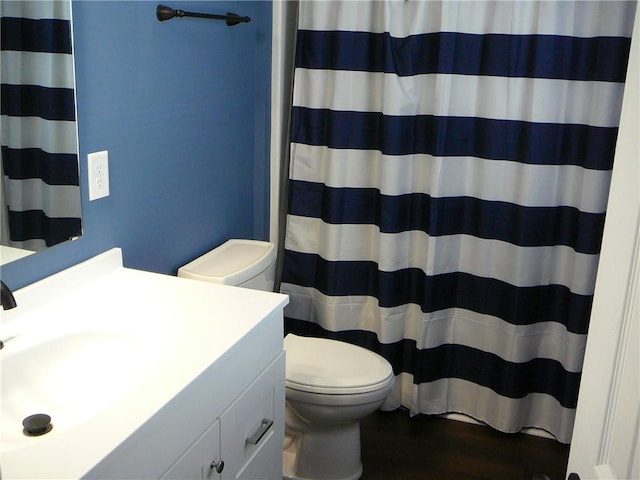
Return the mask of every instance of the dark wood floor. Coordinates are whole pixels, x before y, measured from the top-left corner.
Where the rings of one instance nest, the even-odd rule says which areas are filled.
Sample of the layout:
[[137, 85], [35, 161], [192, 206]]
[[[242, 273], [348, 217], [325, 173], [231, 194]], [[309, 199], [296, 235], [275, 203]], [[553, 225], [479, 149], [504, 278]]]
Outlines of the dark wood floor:
[[377, 412], [361, 421], [361, 436], [363, 471], [363, 480], [564, 480], [569, 450], [569, 446], [561, 444], [555, 441], [523, 434], [504, 434], [487, 427], [426, 415], [410, 417], [407, 410], [402, 409], [391, 412]]

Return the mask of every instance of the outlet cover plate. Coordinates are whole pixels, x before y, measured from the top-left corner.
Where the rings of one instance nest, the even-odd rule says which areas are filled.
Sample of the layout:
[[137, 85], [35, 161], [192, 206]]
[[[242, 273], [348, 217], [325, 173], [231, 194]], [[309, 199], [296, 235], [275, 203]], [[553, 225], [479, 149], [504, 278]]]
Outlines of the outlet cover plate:
[[89, 198], [90, 201], [109, 196], [109, 179], [108, 156], [108, 151], [103, 151], [91, 153], [87, 155], [88, 165], [88, 176]]

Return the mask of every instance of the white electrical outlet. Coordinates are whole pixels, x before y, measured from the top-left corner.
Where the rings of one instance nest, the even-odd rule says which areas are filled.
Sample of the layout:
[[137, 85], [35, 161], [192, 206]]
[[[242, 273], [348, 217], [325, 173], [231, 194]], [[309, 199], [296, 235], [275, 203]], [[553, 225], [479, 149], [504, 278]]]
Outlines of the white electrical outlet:
[[90, 201], [105, 197], [109, 195], [109, 179], [108, 156], [108, 151], [101, 151], [88, 154], [87, 156], [88, 164], [88, 175], [89, 197]]

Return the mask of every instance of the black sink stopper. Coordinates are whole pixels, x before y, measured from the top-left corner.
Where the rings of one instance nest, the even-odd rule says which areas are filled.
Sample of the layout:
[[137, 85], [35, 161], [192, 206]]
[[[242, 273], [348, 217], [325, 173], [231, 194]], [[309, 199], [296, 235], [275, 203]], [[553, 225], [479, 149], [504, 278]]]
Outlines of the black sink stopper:
[[42, 435], [49, 432], [52, 428], [51, 421], [51, 417], [46, 414], [39, 413], [31, 415], [25, 418], [22, 423], [24, 427], [24, 433], [28, 435], [35, 436]]

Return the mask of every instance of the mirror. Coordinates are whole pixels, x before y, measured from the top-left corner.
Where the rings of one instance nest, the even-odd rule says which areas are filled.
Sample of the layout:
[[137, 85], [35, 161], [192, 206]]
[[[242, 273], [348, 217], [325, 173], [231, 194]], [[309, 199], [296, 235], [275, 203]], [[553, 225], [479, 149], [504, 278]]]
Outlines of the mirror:
[[75, 99], [75, 82], [72, 45], [71, 14], [71, 0], [0, 0], [2, 39], [0, 70], [2, 114], [1, 134], [2, 174], [0, 185], [0, 263], [7, 263], [27, 253], [39, 251], [81, 235], [81, 202], [78, 161], [78, 142]]

